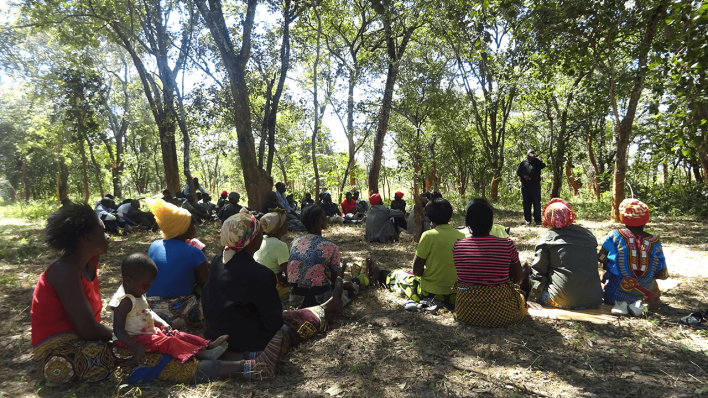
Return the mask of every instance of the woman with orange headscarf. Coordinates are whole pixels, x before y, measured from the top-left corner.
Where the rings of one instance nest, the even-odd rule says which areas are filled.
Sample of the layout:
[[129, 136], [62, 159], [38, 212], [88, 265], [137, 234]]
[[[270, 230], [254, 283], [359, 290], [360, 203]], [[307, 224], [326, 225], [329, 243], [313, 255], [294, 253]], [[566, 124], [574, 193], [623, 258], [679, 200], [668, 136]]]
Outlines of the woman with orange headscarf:
[[375, 242], [386, 243], [399, 239], [399, 229], [400, 223], [395, 220], [403, 220], [405, 213], [399, 210], [395, 210], [385, 206], [379, 193], [374, 193], [368, 198], [371, 206], [367, 216], [365, 235], [365, 242]]
[[599, 253], [599, 259], [606, 271], [603, 277], [605, 283], [604, 303], [614, 305], [613, 312], [617, 314], [637, 316], [641, 314], [647, 306], [651, 309], [656, 309], [660, 304], [660, 293], [656, 280], [669, 278], [660, 239], [643, 230], [649, 219], [649, 209], [646, 204], [636, 199], [625, 199], [619, 206], [620, 219], [626, 228], [613, 230], [609, 233]]
[[542, 226], [550, 228], [541, 235], [537, 244], [531, 271], [530, 290], [528, 300], [547, 306], [569, 309], [580, 309], [596, 307], [602, 303], [602, 288], [598, 272], [598, 267], [594, 257], [597, 246], [597, 240], [593, 233], [587, 229], [575, 224], [576, 215], [569, 204], [558, 198], [554, 198], [545, 205], [542, 212]]

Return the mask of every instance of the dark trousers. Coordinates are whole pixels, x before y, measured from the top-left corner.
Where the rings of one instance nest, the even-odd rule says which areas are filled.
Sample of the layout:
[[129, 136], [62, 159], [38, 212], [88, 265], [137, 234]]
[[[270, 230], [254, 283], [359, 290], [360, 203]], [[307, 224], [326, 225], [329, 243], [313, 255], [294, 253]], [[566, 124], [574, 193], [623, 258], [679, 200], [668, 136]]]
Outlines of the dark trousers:
[[541, 223], [541, 189], [529, 186], [522, 186], [521, 190], [523, 201], [523, 205], [524, 217], [527, 222], [531, 222], [531, 207], [533, 203], [533, 218], [536, 223]]

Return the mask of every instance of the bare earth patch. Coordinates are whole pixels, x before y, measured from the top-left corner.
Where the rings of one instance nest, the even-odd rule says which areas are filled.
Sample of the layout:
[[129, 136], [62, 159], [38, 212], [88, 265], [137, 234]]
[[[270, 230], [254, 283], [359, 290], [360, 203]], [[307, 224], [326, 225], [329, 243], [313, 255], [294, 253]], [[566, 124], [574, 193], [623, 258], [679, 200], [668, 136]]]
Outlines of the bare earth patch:
[[[129, 387], [117, 379], [97, 384], [50, 387], [38, 382], [30, 344], [30, 310], [32, 291], [38, 277], [54, 257], [41, 246], [41, 224], [5, 219], [0, 224], [0, 396], [83, 397], [112, 396], [187, 397], [248, 396], [433, 397], [444, 396], [477, 397], [708, 397], [708, 333], [681, 326], [678, 319], [695, 310], [708, 310], [708, 228], [698, 221], [655, 219], [649, 229], [662, 239], [671, 277], [685, 282], [663, 293], [661, 309], [642, 318], [616, 318], [606, 324], [527, 317], [521, 324], [503, 329], [478, 328], [457, 323], [449, 312], [430, 314], [403, 311], [404, 298], [385, 290], [368, 289], [331, 325], [329, 332], [299, 346], [285, 357], [276, 380], [253, 382], [230, 380], [195, 386], [170, 385], [162, 383]], [[371, 254], [385, 268], [410, 267], [415, 249], [411, 236], [403, 233], [400, 242], [389, 244], [362, 243], [364, 228], [336, 226], [325, 232], [325, 236], [335, 241], [348, 261], [358, 263]], [[108, 254], [101, 259], [99, 275], [104, 299], [109, 298], [120, 283], [119, 262], [127, 253], [145, 251], [158, 234], [140, 233], [112, 240]], [[543, 228], [521, 226], [519, 213], [503, 213], [498, 222], [512, 227], [511, 234], [523, 260], [531, 261], [535, 242]], [[218, 253], [218, 228], [213, 225], [200, 229], [197, 236], [207, 244], [208, 258]], [[615, 224], [581, 220], [579, 224], [593, 230], [600, 243]], [[297, 233], [290, 233], [286, 238], [291, 240]]]

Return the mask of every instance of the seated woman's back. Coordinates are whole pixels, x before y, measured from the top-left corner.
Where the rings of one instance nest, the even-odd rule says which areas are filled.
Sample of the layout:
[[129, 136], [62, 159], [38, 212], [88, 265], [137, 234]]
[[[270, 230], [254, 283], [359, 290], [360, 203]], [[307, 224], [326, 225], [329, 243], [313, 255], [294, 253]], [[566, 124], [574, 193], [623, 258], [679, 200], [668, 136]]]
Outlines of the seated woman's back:
[[577, 225], [569, 225], [562, 228], [556, 228], [548, 230], [541, 235], [536, 246], [536, 254], [532, 268], [533, 272], [529, 299], [535, 301], [539, 299], [545, 287], [549, 296], [557, 306], [565, 308], [586, 308], [595, 307], [601, 304], [603, 292], [599, 276], [596, 255], [597, 241], [593, 233], [587, 229]]
[[457, 241], [453, 249], [453, 256], [459, 282], [470, 284], [488, 286], [498, 286], [510, 281], [509, 274], [509, 268], [511, 264], [519, 261], [518, 252], [510, 239], [490, 235], [477, 238], [473, 236]]

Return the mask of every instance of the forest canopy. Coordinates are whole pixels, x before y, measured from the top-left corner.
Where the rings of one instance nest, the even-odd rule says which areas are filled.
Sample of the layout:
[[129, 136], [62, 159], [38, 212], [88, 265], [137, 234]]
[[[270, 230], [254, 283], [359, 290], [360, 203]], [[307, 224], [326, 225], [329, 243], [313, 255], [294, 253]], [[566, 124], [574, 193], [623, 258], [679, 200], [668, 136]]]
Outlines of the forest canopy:
[[59, 199], [69, 196], [87, 202], [109, 193], [119, 198], [153, 195], [166, 188], [175, 193], [196, 176], [208, 192], [239, 191], [257, 209], [277, 181], [283, 181], [297, 198], [327, 190], [335, 196], [354, 189], [390, 197], [391, 190], [404, 189], [415, 198], [425, 190], [439, 190], [461, 207], [467, 198], [482, 196], [498, 201], [520, 201], [517, 167], [531, 148], [549, 165], [543, 173], [544, 197], [581, 196], [584, 200], [611, 203], [610, 218], [617, 220], [617, 205], [632, 194], [664, 213], [708, 217], [708, 4], [701, 1], [636, 0], [496, 1], [283, 0], [279, 1], [157, 0], [22, 0], [8, 3], [0, 31], [0, 193], [4, 201]]

